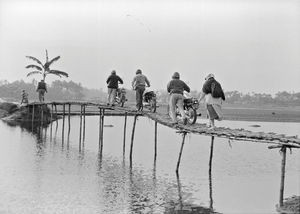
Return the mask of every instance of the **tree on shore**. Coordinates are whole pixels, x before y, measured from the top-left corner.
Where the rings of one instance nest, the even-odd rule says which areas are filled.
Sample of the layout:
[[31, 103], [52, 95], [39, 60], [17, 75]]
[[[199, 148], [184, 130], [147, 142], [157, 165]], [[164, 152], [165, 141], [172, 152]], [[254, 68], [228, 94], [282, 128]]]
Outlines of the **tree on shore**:
[[31, 69], [35, 69], [27, 74], [27, 78], [28, 77], [32, 75], [38, 74], [42, 75], [43, 80], [45, 80], [46, 76], [50, 74], [55, 75], [60, 77], [65, 76], [63, 77], [68, 77], [68, 73], [62, 71], [51, 69], [50, 68], [50, 67], [54, 62], [59, 60], [60, 58], [60, 56], [58, 56], [50, 60], [49, 60], [48, 56], [48, 52], [46, 49], [46, 61], [44, 64], [38, 59], [32, 56], [25, 56], [28, 58], [36, 62], [39, 65], [33, 64], [28, 65], [24, 68]]

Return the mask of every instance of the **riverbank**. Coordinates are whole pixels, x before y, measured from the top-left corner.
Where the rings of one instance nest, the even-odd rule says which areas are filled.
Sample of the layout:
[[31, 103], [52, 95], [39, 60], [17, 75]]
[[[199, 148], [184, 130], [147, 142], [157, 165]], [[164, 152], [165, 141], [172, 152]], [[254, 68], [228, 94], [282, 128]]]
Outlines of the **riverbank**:
[[[243, 121], [271, 122], [300, 122], [300, 107], [287, 107], [265, 106], [244, 106], [238, 105], [226, 104], [222, 107], [224, 116], [224, 120]], [[204, 104], [201, 104], [197, 112], [201, 114], [201, 118], [207, 118], [206, 110]], [[163, 105], [159, 105], [159, 108], [156, 110], [160, 113], [167, 113], [167, 105], [165, 104]]]

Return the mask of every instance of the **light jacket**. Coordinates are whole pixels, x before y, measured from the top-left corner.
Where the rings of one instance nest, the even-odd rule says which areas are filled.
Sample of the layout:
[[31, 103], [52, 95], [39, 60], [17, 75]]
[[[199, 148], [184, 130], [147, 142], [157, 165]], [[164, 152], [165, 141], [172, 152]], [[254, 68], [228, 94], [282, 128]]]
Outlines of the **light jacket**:
[[132, 86], [135, 90], [138, 87], [145, 87], [147, 83], [148, 88], [149, 86], [150, 88], [150, 83], [146, 76], [142, 74], [137, 74], [134, 78], [132, 82]]

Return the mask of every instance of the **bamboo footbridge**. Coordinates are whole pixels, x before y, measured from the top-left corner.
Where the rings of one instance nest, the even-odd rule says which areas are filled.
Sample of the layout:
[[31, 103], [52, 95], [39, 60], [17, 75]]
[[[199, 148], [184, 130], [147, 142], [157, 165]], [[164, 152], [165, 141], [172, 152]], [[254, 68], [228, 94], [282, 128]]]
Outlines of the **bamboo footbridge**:
[[[100, 160], [102, 160], [103, 144], [104, 116], [110, 115], [121, 116], [125, 116], [123, 136], [123, 157], [125, 157], [125, 142], [126, 136], [127, 116], [134, 116], [131, 138], [130, 151], [129, 157], [130, 163], [130, 168], [132, 168], [133, 145], [135, 133], [135, 129], [138, 116], [144, 116], [149, 118], [155, 122], [154, 155], [154, 161], [156, 164], [157, 150], [157, 125], [158, 123], [176, 130], [176, 132], [182, 134], [182, 141], [176, 168], [177, 176], [185, 141], [186, 134], [190, 133], [211, 136], [211, 158], [212, 156], [212, 150], [215, 137], [226, 138], [230, 141], [235, 140], [240, 142], [247, 141], [269, 144], [268, 148], [271, 149], [279, 148], [282, 156], [281, 167], [280, 194], [279, 197], [279, 207], [283, 207], [286, 156], [286, 149], [300, 148], [300, 139], [296, 136], [289, 136], [282, 134], [258, 132], [254, 132], [243, 129], [234, 129], [222, 127], [218, 127], [212, 130], [208, 129], [205, 124], [198, 123], [191, 125], [173, 124], [170, 118], [167, 114], [156, 113], [152, 113], [146, 110], [141, 112], [128, 107], [109, 106], [105, 104], [89, 102], [46, 102], [44, 103], [35, 102], [27, 104], [27, 108], [28, 118], [32, 123], [37, 122], [43, 124], [44, 111], [50, 109], [50, 118], [46, 118], [46, 122], [51, 122], [51, 127], [50, 131], [52, 134], [52, 121], [57, 120], [58, 119], [58, 115], [62, 117], [62, 143], [64, 140], [65, 117], [68, 116], [69, 127], [68, 134], [70, 131], [70, 115], [80, 115], [79, 149], [81, 148], [82, 138], [84, 144], [85, 134], [85, 116], [94, 115], [99, 115], [99, 148]], [[38, 114], [38, 119], [36, 120], [35, 114]], [[72, 105], [73, 107], [71, 112]]]
[[[284, 134], [257, 132], [250, 131], [243, 129], [234, 129], [223, 127], [218, 127], [212, 130], [206, 127], [206, 125], [198, 123], [191, 125], [187, 124], [187, 125], [180, 124], [173, 125], [170, 117], [166, 114], [156, 113], [152, 113], [146, 110], [142, 112], [133, 109], [129, 107], [109, 106], [105, 104], [89, 102], [46, 102], [44, 103], [35, 102], [28, 104], [29, 107], [45, 105], [51, 107], [51, 113], [54, 114], [53, 110], [55, 110], [55, 114], [64, 116], [67, 115], [79, 115], [83, 116], [100, 115], [101, 113], [97, 108], [101, 110], [105, 110], [105, 115], [121, 116], [125, 115], [134, 116], [145, 116], [162, 125], [167, 126], [174, 129], [178, 132], [185, 133], [189, 133], [226, 138], [230, 140], [244, 141], [248, 141], [262, 143], [266, 143], [270, 144], [269, 148], [275, 148], [284, 146], [291, 148], [300, 148], [300, 140], [297, 135], [293, 136], [288, 136]], [[71, 111], [71, 106], [80, 106], [80, 109], [74, 110]], [[56, 106], [62, 106], [63, 108], [58, 111]], [[86, 107], [92, 107], [92, 110], [87, 110]], [[69, 106], [68, 111], [66, 110], [66, 106]]]

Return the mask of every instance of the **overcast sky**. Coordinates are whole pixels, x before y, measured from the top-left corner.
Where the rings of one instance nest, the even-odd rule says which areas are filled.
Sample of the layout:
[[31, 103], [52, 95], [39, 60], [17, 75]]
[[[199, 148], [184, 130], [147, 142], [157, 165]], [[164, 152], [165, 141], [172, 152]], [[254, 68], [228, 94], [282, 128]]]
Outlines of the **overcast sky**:
[[[274, 94], [279, 91], [300, 92], [300, 0], [174, 0], [170, 1], [162, 0], [145, 1], [141, 0], [99, 1], [87, 0], [0, 0], [0, 79], [6, 79], [10, 81], [24, 79], [30, 82], [34, 77], [27, 78], [25, 66], [32, 62], [24, 56], [31, 55], [44, 61], [46, 48], [50, 58], [60, 55], [61, 59], [53, 64], [52, 68], [69, 72], [69, 80], [80, 82], [85, 86], [91, 88], [106, 88], [105, 80], [113, 68], [125, 80], [125, 87], [130, 87], [130, 83], [137, 69], [142, 69], [150, 80], [153, 89], [165, 89], [168, 81], [176, 70], [181, 74], [181, 78], [189, 84], [193, 90], [201, 90], [204, 78], [209, 73], [214, 73], [226, 91], [231, 90], [236, 90], [244, 92], [270, 93]], [[50, 82], [56, 78], [49, 78], [46, 82]], [[40, 79], [39, 75], [34, 78]]]

